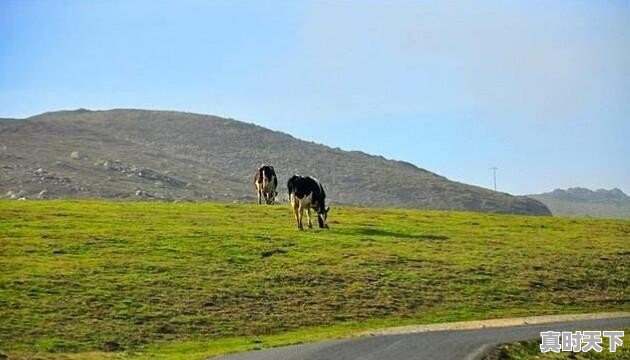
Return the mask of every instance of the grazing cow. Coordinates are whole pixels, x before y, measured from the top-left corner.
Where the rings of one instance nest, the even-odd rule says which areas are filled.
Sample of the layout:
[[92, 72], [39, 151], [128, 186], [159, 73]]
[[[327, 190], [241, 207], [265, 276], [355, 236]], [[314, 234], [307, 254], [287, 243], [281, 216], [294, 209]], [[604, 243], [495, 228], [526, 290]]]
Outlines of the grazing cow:
[[294, 175], [289, 179], [287, 184], [290, 200], [297, 223], [298, 229], [303, 230], [302, 219], [304, 210], [306, 210], [309, 228], [312, 228], [310, 213], [311, 207], [315, 210], [318, 216], [318, 220], [319, 228], [328, 228], [327, 221], [327, 214], [329, 210], [325, 205], [325, 192], [323, 187], [319, 181], [312, 177], [303, 177], [298, 175]]
[[277, 186], [277, 177], [274, 168], [271, 166], [265, 165], [263, 164], [257, 171], [255, 175], [254, 180], [255, 186], [257, 193], [258, 204], [262, 204], [262, 199], [264, 198], [266, 204], [272, 204], [275, 202], [275, 198], [277, 194], [276, 190]]

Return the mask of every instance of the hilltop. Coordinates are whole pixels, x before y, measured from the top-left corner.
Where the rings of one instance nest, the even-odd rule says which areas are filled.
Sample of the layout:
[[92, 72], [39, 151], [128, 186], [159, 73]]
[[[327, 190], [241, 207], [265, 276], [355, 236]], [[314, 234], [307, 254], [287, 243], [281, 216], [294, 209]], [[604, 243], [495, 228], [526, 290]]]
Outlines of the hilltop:
[[406, 162], [391, 160], [357, 151], [347, 151], [297, 139], [287, 134], [231, 119], [207, 115], [180, 112], [121, 109], [102, 111], [79, 110], [51, 112], [20, 120], [6, 119], [0, 121], [0, 195], [13, 198], [95, 198], [120, 199], [207, 200], [253, 202], [255, 198], [252, 183], [253, 172], [261, 163], [274, 164], [280, 179], [280, 194], [285, 195], [284, 182], [293, 173], [315, 175], [325, 184], [331, 203], [367, 206], [465, 210], [504, 213], [550, 215], [549, 209], [538, 201], [456, 182]]
[[630, 218], [630, 197], [617, 187], [609, 190], [604, 189], [592, 190], [581, 187], [575, 187], [567, 189], [557, 189], [551, 192], [541, 194], [527, 195], [538, 200], [547, 205], [554, 215], [595, 217], [614, 218]]

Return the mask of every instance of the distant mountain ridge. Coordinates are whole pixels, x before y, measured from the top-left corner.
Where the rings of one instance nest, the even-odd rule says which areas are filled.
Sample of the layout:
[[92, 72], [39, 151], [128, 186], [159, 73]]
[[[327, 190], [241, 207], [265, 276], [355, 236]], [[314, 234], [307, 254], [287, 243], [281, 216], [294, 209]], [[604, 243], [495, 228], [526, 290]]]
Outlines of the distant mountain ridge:
[[252, 180], [255, 169], [262, 163], [274, 165], [279, 176], [281, 198], [285, 196], [285, 181], [294, 173], [314, 175], [324, 184], [331, 202], [364, 206], [429, 208], [523, 214], [550, 215], [549, 209], [538, 201], [452, 181], [403, 161], [391, 160], [357, 151], [347, 151], [297, 139], [290, 135], [239, 121], [214, 116], [180, 112], [125, 109], [98, 111], [81, 109], [40, 114], [23, 120], [0, 120], [0, 196], [15, 198], [98, 198], [121, 199], [209, 200], [253, 202], [255, 198]]
[[581, 187], [576, 187], [563, 190], [565, 189], [557, 189], [550, 193], [550, 196], [560, 199], [566, 200], [602, 202], [611, 201], [629, 201], [630, 197], [621, 190], [617, 188], [609, 189], [611, 190], [602, 189], [592, 190]]
[[527, 195], [542, 202], [549, 207], [554, 215], [619, 218], [630, 218], [630, 197], [617, 187], [609, 190], [603, 189], [592, 190], [581, 187], [575, 187], [567, 189], [557, 189], [551, 192], [541, 194]]

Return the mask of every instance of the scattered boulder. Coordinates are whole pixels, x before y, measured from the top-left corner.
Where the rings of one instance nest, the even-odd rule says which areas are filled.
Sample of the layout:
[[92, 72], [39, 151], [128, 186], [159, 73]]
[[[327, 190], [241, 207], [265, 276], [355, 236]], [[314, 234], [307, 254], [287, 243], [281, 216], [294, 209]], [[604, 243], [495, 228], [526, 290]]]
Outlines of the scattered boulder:
[[27, 199], [24, 197], [25, 194], [23, 190], [17, 191], [19, 192], [14, 192], [10, 190], [11, 191], [8, 191], [6, 195], [9, 199], [16, 200], [23, 200]]
[[138, 189], [137, 191], [136, 189], [135, 195], [144, 199], [153, 199], [161, 197], [158, 195], [160, 194], [152, 194], [146, 191]]
[[34, 175], [38, 178], [34, 179], [37, 180], [41, 183], [46, 182], [57, 183], [55, 184], [66, 185], [72, 182], [70, 178], [64, 177], [57, 177], [55, 173], [50, 173], [46, 170], [42, 168], [38, 168], [37, 170], [33, 171], [33, 175]]
[[84, 155], [77, 151], [73, 151], [70, 155], [70, 158], [74, 160], [81, 160], [85, 158], [87, 158], [88, 157]]
[[143, 168], [137, 172], [137, 176], [146, 179], [155, 181], [158, 186], [165, 184], [175, 187], [182, 187], [186, 185], [186, 182], [180, 180], [170, 176], [161, 174], [156, 171], [147, 168]]
[[47, 191], [48, 190], [44, 189], [43, 190], [39, 192], [37, 197], [40, 199], [46, 199], [47, 197]]

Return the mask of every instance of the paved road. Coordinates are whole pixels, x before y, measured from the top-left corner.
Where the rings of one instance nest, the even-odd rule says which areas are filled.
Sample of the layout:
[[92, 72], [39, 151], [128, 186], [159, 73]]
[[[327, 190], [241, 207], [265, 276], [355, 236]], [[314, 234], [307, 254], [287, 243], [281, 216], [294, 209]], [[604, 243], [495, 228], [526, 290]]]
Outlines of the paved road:
[[[390, 360], [469, 360], [480, 359], [490, 349], [502, 343], [536, 339], [541, 331], [612, 330], [619, 330], [630, 327], [630, 316], [620, 318], [563, 322], [535, 325], [527, 325], [471, 330], [455, 330], [393, 335], [383, 335], [284, 347], [238, 354], [216, 358], [212, 360]], [[630, 346], [629, 343], [622, 346]]]

